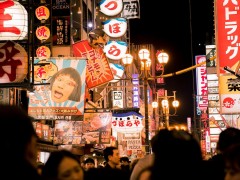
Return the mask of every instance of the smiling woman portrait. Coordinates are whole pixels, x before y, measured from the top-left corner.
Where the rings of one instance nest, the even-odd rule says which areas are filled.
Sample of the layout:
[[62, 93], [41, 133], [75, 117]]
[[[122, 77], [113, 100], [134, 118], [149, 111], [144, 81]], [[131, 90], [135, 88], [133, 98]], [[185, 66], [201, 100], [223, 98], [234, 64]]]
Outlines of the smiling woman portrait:
[[76, 101], [80, 101], [81, 91], [81, 87], [82, 83], [81, 82], [81, 78], [79, 73], [76, 69], [69, 67], [70, 68], [66, 68], [62, 69], [52, 76], [52, 78], [48, 81], [50, 84], [49, 89], [50, 87], [51, 93], [51, 98], [53, 102], [59, 103], [64, 102], [68, 100]]

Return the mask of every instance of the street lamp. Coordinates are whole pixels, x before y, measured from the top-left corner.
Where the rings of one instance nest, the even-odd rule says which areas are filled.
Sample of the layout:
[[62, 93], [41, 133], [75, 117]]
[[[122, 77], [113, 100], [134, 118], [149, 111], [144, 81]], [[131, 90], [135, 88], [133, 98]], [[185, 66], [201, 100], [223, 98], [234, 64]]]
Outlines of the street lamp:
[[[149, 124], [148, 105], [149, 104], [148, 101], [147, 93], [148, 81], [150, 79], [154, 79], [156, 78], [151, 75], [150, 70], [151, 64], [150, 53], [148, 49], [140, 49], [138, 53], [138, 55], [141, 61], [141, 73], [139, 77], [143, 79], [144, 95], [144, 104], [145, 116], [144, 114], [145, 122], [145, 143], [146, 153], [149, 153], [149, 144], [150, 146], [149, 137]], [[168, 59], [168, 55], [167, 53], [163, 53], [163, 51], [158, 51], [156, 55], [159, 62], [161, 64], [164, 66], [167, 63]], [[131, 55], [127, 54], [122, 58], [122, 60], [123, 64], [127, 65], [127, 66], [131, 64], [133, 59]]]
[[157, 98], [163, 98], [163, 100], [161, 101], [163, 112], [164, 118], [165, 128], [169, 128], [169, 115], [170, 117], [169, 108], [169, 98], [174, 98], [173, 102], [172, 103], [172, 104], [174, 108], [175, 109], [174, 114], [170, 114], [172, 115], [176, 115], [176, 111], [179, 106], [179, 102], [180, 101], [176, 100], [176, 91], [173, 91], [173, 95], [172, 96], [168, 96], [167, 94], [167, 90], [165, 90], [164, 96], [160, 97]]

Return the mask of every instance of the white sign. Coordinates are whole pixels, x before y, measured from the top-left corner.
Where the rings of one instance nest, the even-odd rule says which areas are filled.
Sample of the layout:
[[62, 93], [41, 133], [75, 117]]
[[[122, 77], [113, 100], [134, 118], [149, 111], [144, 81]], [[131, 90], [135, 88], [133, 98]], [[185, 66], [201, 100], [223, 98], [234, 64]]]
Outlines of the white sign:
[[123, 92], [121, 91], [112, 91], [113, 102], [112, 100], [113, 104], [113, 107], [123, 108]]

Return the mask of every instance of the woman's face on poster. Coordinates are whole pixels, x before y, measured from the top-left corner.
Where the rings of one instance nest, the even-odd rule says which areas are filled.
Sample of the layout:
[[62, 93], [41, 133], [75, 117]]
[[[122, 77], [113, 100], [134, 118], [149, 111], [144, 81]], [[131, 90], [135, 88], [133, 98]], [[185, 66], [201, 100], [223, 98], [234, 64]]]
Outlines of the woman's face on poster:
[[63, 74], [56, 77], [53, 83], [52, 87], [51, 96], [53, 101], [59, 103], [63, 102], [69, 99], [69, 97], [72, 93], [74, 89], [77, 85], [75, 81], [70, 77], [70, 75]]

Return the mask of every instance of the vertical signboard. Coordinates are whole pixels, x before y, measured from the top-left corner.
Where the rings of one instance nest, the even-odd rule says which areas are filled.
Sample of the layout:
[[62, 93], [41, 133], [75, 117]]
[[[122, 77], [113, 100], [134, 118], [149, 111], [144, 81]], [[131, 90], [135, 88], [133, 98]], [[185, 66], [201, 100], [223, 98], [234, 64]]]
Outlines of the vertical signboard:
[[238, 39], [238, 35], [240, 34], [240, 26], [237, 25], [240, 23], [239, 1], [231, 1], [219, 0], [215, 0], [215, 16], [216, 28], [215, 33], [216, 31], [216, 44], [217, 54], [218, 66], [218, 70], [221, 74], [225, 74], [224, 67], [228, 67], [234, 71], [238, 65], [240, 57], [240, 53], [238, 53], [240, 43]]
[[112, 91], [112, 98], [113, 108], [123, 108], [123, 91]]
[[133, 99], [132, 97], [133, 103], [133, 107], [137, 108], [141, 107], [140, 106], [139, 102], [140, 103], [139, 88], [139, 81], [138, 74], [132, 74], [132, 78], [133, 90]]
[[52, 41], [54, 42], [52, 42], [54, 46], [61, 46], [70, 45], [71, 40], [70, 31], [70, 0], [60, 0], [62, 1], [56, 0], [52, 0]]

